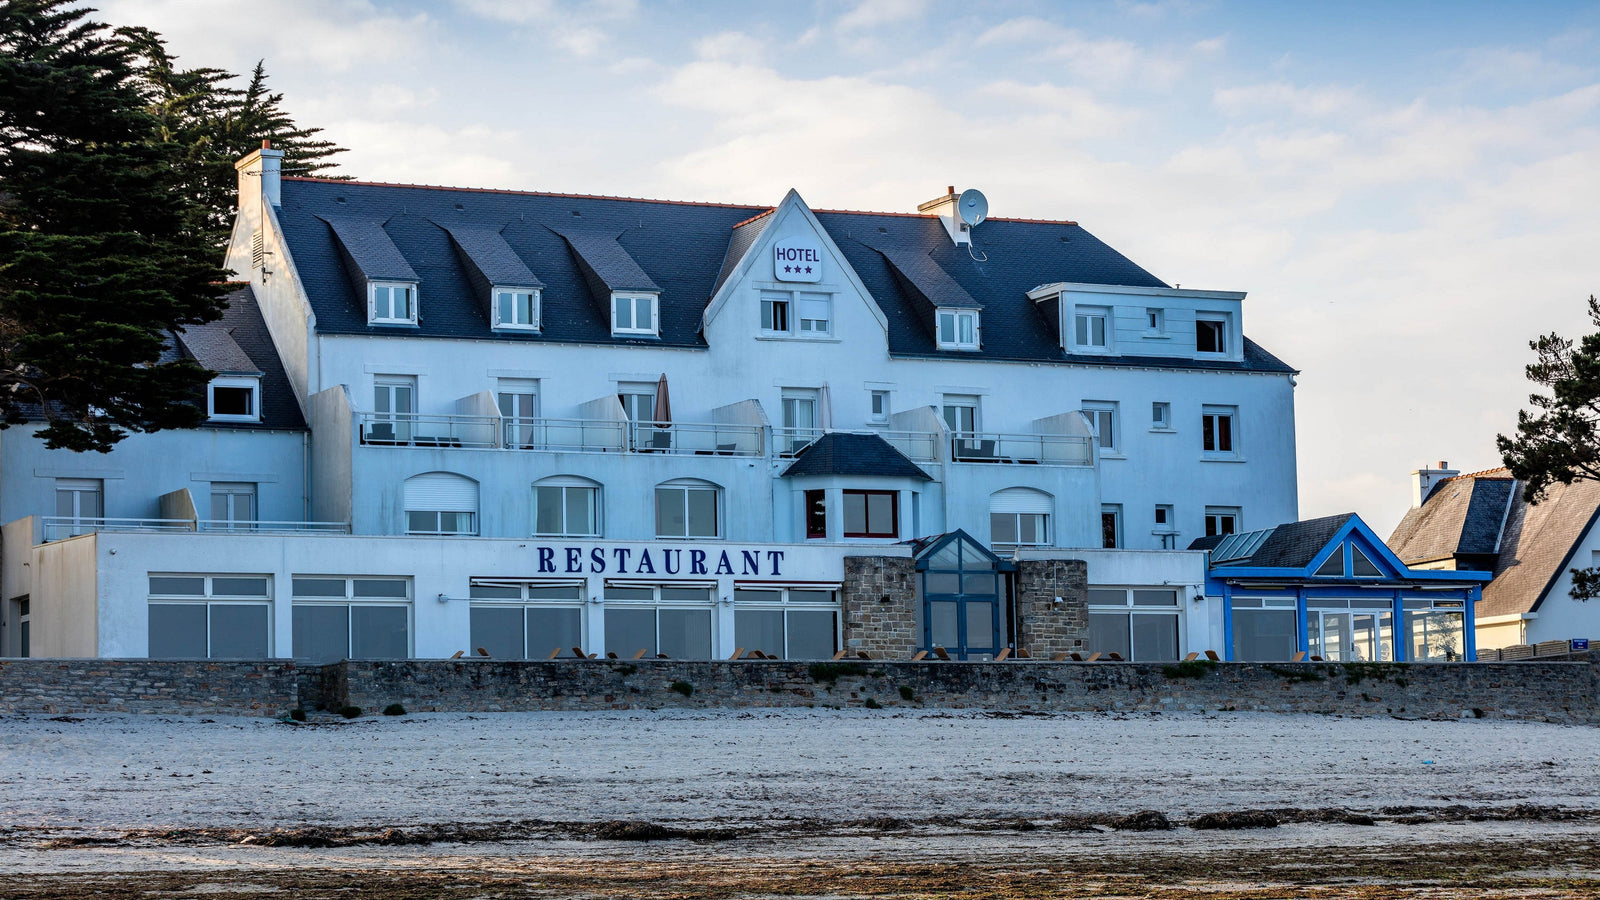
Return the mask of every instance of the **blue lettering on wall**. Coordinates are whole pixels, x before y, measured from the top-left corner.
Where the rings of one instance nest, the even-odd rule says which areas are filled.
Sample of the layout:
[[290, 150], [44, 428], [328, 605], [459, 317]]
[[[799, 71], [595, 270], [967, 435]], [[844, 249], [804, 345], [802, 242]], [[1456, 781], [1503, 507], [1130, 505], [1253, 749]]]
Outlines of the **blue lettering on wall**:
[[538, 559], [538, 571], [541, 573], [552, 573], [556, 571], [554, 563], [554, 558], [555, 552], [553, 548], [547, 547], [537, 547]]
[[720, 575], [725, 574], [735, 574], [727, 551], [722, 551], [716, 569], [716, 574]]
[[702, 550], [695, 549], [689, 551], [690, 559], [690, 574], [695, 575], [702, 575], [707, 574], [705, 563], [706, 559], [706, 553]]
[[743, 575], [760, 575], [760, 566], [759, 551], [741, 551], [742, 562], [743, 566]]
[[666, 549], [662, 551], [664, 565], [666, 574], [679, 574], [681, 563], [682, 550], [676, 550]]
[[631, 550], [627, 548], [614, 548], [613, 553], [616, 558], [616, 570], [618, 574], [626, 574], [628, 557], [631, 555]]
[[768, 551], [768, 556], [771, 563], [771, 569], [770, 576], [777, 577], [781, 575], [779, 565], [785, 554], [783, 551]]
[[591, 561], [590, 568], [591, 573], [604, 573], [606, 570], [606, 562], [603, 549], [597, 548], [592, 548], [590, 554]]
[[646, 573], [652, 574], [656, 574], [656, 569], [651, 559], [648, 549], [642, 549], [640, 553], [639, 563], [635, 573], [643, 574]]
[[582, 572], [582, 557], [581, 548], [573, 547], [565, 548], [566, 558], [566, 573], [577, 573]]
[[[653, 557], [650, 549], [621, 547], [608, 548], [589, 546], [571, 546], [563, 547], [535, 546], [539, 574], [558, 573], [557, 553], [563, 555], [566, 574], [658, 574], [657, 560], [665, 570], [659, 574], [678, 576], [735, 575], [781, 577], [786, 551], [734, 550], [717, 550], [713, 572], [711, 550], [658, 547], [659, 557]], [[762, 552], [766, 555], [766, 566], [762, 564]], [[739, 566], [735, 565], [734, 554], [738, 554]]]

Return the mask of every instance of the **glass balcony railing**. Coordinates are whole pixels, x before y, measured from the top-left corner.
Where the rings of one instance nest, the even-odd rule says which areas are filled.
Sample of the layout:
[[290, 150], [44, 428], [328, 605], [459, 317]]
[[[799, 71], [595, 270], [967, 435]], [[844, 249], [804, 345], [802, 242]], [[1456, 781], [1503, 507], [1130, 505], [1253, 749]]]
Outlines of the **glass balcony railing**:
[[995, 463], [1036, 464], [1066, 466], [1087, 466], [1093, 464], [1089, 436], [1048, 434], [981, 432], [957, 432], [950, 435], [951, 460], [963, 463]]
[[197, 531], [208, 532], [277, 534], [288, 533], [309, 533], [349, 534], [351, 530], [349, 522], [325, 522], [254, 520], [211, 520], [113, 517], [42, 517], [43, 541], [49, 542], [75, 536], [104, 531], [175, 532], [193, 533]]

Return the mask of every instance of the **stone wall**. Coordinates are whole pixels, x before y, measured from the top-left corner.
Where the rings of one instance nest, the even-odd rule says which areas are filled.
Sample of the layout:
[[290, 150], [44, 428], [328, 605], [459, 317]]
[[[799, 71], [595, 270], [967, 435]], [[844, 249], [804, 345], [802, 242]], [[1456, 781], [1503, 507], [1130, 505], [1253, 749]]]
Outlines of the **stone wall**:
[[841, 598], [844, 619], [843, 646], [853, 654], [864, 650], [874, 657], [909, 657], [922, 642], [916, 625], [915, 561], [910, 558], [873, 557], [847, 557], [844, 561], [844, 577]]
[[1015, 575], [1018, 634], [1018, 646], [1037, 658], [1084, 649], [1088, 636], [1088, 605], [1087, 562], [1075, 559], [1055, 560], [1021, 560]]
[[253, 661], [62, 659], [0, 659], [0, 712], [71, 713], [239, 714], [277, 716], [301, 705], [300, 680], [307, 672], [291, 662], [278, 660]]
[[1583, 660], [1458, 664], [1051, 663], [1033, 660], [992, 663], [881, 661], [840, 662], [621, 660], [515, 662], [492, 660], [357, 661], [299, 668], [288, 662], [204, 662], [124, 660], [12, 660], [0, 662], [0, 713], [112, 712], [281, 715], [317, 696], [323, 709], [355, 704], [371, 715], [396, 702], [411, 712], [783, 707], [988, 708], [1047, 711], [1251, 711], [1415, 718], [1486, 718], [1600, 724], [1600, 655], [1600, 650]]

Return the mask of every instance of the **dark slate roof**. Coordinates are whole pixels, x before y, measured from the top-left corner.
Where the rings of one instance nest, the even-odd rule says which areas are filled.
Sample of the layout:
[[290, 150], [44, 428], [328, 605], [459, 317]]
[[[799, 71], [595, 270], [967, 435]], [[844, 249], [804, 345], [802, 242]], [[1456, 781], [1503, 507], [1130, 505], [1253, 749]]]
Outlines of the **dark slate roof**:
[[923, 470], [907, 457], [877, 435], [829, 432], [805, 447], [783, 473], [784, 477], [826, 475], [907, 477], [932, 480]]
[[1573, 555], [1600, 516], [1600, 483], [1589, 481], [1553, 485], [1539, 505], [1529, 505], [1509, 471], [1502, 468], [1442, 480], [1420, 508], [1409, 510], [1391, 537], [1390, 544], [1406, 562], [1464, 556], [1493, 559], [1493, 580], [1485, 587], [1476, 611], [1478, 618], [1536, 612], [1557, 580], [1573, 565]]
[[[1350, 519], [1355, 517], [1354, 512], [1277, 525], [1249, 557], [1226, 561], [1225, 567], [1305, 569], [1315, 556], [1329, 544]], [[1214, 549], [1225, 536], [1210, 536], [1192, 541], [1189, 549]]]
[[902, 285], [908, 288], [931, 307], [981, 308], [982, 304], [976, 300], [924, 252], [891, 247], [883, 248], [879, 250], [902, 279]]
[[452, 223], [440, 226], [447, 230], [465, 262], [477, 277], [473, 280], [489, 286], [542, 288], [543, 284], [528, 268], [509, 246], [498, 229], [476, 227]]
[[239, 375], [261, 375], [261, 369], [244, 351], [235, 340], [228, 326], [219, 322], [188, 326], [177, 338], [186, 352], [204, 367], [220, 374]]
[[[699, 327], [712, 293], [746, 255], [771, 218], [764, 207], [332, 181], [287, 176], [283, 179], [280, 221], [322, 333], [404, 333], [409, 336], [706, 347]], [[1158, 288], [1167, 285], [1074, 223], [992, 218], [973, 231], [974, 248], [954, 245], [937, 216], [836, 211], [813, 211], [860, 278], [887, 320], [889, 349], [894, 356], [1056, 362], [1086, 365], [1290, 373], [1293, 369], [1246, 338], [1242, 362], [1131, 356], [1063, 355], [1056, 330], [1025, 294], [1039, 285], [1056, 281]], [[445, 229], [457, 225], [496, 230], [526, 267], [544, 283], [539, 334], [496, 334]], [[346, 264], [328, 221], [368, 236], [377, 227], [420, 278], [418, 327], [401, 329], [368, 326], [365, 301], [352, 279], [339, 277]], [[930, 321], [877, 247], [924, 257], [984, 309], [982, 351], [939, 351]], [[599, 281], [660, 292], [660, 339], [611, 336], [608, 313], [594, 301], [587, 266]], [[368, 243], [340, 232], [342, 238], [364, 248]], [[350, 254], [354, 267], [373, 265]], [[634, 286], [641, 274], [650, 286]]]
[[[299, 430], [305, 428], [305, 423], [288, 378], [250, 285], [239, 286], [227, 295], [228, 306], [219, 320], [200, 327], [205, 330], [223, 332], [231, 339], [235, 347], [247, 357], [253, 370], [261, 372], [261, 393], [262, 421], [258, 424], [224, 423], [208, 423], [203, 427], [250, 430]], [[195, 329], [190, 327], [179, 338], [187, 348]], [[202, 359], [196, 358], [201, 364], [214, 369]]]
[[366, 219], [325, 216], [323, 219], [331, 229], [341, 249], [352, 276], [359, 275], [370, 280], [382, 280], [417, 281], [419, 276], [390, 238], [381, 221]]

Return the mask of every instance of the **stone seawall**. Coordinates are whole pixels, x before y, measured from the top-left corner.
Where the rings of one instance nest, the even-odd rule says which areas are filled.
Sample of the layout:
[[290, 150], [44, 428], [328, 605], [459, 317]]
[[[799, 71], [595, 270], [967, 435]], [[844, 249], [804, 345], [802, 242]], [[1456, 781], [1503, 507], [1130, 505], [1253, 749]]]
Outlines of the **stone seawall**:
[[1183, 663], [1179, 664], [1010, 662], [996, 663], [877, 661], [840, 662], [621, 660], [519, 662], [490, 660], [347, 661], [324, 666], [300, 666], [284, 661], [0, 660], [0, 713], [133, 712], [137, 713], [282, 715], [295, 707], [333, 709], [353, 704], [371, 715], [396, 702], [411, 712], [777, 707], [987, 708], [1024, 711], [1252, 711], [1422, 718], [1467, 717], [1600, 724], [1600, 652], [1581, 660], [1466, 664]]

